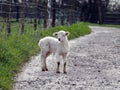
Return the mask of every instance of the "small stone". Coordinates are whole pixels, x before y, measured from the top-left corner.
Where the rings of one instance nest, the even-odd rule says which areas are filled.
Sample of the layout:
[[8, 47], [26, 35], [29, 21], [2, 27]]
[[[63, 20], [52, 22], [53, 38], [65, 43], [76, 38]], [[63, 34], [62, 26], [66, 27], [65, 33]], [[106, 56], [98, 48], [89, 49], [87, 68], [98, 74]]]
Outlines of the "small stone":
[[72, 84], [70, 85], [75, 86], [77, 84]]
[[101, 72], [99, 69], [98, 72]]
[[94, 78], [97, 79], [97, 77]]
[[74, 71], [76, 71], [75, 69]]
[[117, 81], [120, 83], [120, 80]]
[[77, 66], [77, 64], [74, 64], [74, 66]]
[[58, 84], [60, 84], [59, 80], [57, 83]]

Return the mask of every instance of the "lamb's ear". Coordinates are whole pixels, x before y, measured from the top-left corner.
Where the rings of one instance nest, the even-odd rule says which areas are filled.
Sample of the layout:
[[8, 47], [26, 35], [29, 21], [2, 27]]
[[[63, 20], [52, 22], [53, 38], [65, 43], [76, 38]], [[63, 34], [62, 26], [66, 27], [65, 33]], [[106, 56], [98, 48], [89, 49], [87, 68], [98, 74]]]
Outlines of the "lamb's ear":
[[70, 36], [68, 35], [71, 33], [67, 32], [65, 34], [66, 36]]
[[52, 34], [54, 35], [52, 36], [57, 36], [59, 34], [56, 32]]

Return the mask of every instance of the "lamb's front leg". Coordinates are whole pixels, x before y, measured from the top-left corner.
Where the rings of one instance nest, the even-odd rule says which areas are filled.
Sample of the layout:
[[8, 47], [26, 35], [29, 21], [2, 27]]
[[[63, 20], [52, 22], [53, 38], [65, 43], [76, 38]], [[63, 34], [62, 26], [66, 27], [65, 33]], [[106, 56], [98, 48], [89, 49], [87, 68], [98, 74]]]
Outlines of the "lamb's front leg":
[[57, 66], [56, 73], [60, 73], [60, 57], [57, 53], [56, 57], [57, 61]]
[[64, 65], [63, 69], [63, 73], [66, 74], [67, 74], [66, 67], [66, 59], [67, 55], [64, 55], [63, 58]]
[[64, 62], [64, 69], [63, 70], [64, 74], [67, 74], [66, 67], [66, 62]]
[[58, 60], [57, 64], [57, 68], [56, 73], [60, 73], [60, 62]]

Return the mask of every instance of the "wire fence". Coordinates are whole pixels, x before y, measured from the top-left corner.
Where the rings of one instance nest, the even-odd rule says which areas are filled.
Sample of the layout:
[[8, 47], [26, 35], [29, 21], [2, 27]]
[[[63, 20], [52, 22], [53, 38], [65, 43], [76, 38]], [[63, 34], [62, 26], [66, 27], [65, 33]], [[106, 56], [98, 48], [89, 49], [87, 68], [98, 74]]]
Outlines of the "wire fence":
[[2, 0], [1, 2], [0, 0], [0, 32], [4, 31], [2, 30], [6, 31], [6, 35], [8, 36], [12, 33], [11, 30], [12, 29], [14, 28], [20, 31], [20, 33], [24, 33], [24, 29], [30, 30], [28, 29], [30, 28], [29, 25], [31, 25], [32, 26], [34, 30], [41, 29], [48, 28], [52, 26], [52, 24], [56, 24], [53, 26], [60, 25], [69, 25], [73, 23], [80, 21], [80, 11], [78, 11], [80, 7], [76, 7], [72, 5], [60, 5], [56, 3], [54, 4], [53, 2], [53, 4], [46, 2], [37, 2], [37, 0], [34, 0], [34, 2], [27, 2], [23, 0], [23, 2], [12, 2], [12, 0], [5, 0], [7, 1]]
[[[60, 0], [58, 1], [65, 1], [63, 2], [56, 2], [56, 0], [31, 0], [33, 1], [27, 0], [22, 0], [22, 2], [17, 2], [20, 0], [0, 0], [0, 33], [4, 31], [7, 36], [8, 36], [13, 33], [13, 31], [14, 29], [19, 31], [19, 33], [23, 34], [25, 30], [33, 29], [34, 30], [40, 29], [40, 30], [45, 28], [46, 29], [47, 29], [52, 26], [53, 27], [59, 25], [70, 25], [77, 22], [82, 21], [86, 21], [95, 22], [93, 23], [101, 22], [110, 21], [110, 20], [106, 15], [108, 16], [108, 14], [106, 14], [106, 7], [110, 7], [111, 6], [104, 2], [108, 0], [102, 0], [102, 2], [99, 2], [99, 0], [93, 0], [95, 2], [90, 2], [91, 0], [88, 0], [89, 2], [78, 2], [79, 0], [68, 0], [70, 1]], [[117, 22], [115, 21], [118, 25], [120, 18], [119, 20], [119, 15], [118, 13], [116, 17]], [[119, 11], [119, 8], [116, 10]], [[82, 1], [84, 1], [84, 0], [80, 0]], [[113, 17], [115, 16], [113, 15], [112, 15]], [[117, 4], [116, 6], [118, 7]], [[66, 3], [67, 2], [67, 5]], [[112, 21], [113, 23], [113, 20]]]

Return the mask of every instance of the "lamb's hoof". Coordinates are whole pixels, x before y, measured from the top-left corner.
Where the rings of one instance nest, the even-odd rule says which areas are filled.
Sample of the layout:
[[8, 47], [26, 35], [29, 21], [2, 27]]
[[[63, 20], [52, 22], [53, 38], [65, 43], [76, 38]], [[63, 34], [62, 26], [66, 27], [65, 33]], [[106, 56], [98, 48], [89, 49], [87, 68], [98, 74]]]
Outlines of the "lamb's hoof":
[[45, 69], [42, 69], [42, 71], [45, 71]]
[[64, 74], [67, 74], [66, 70], [65, 72], [64, 70]]
[[48, 71], [47, 67], [46, 70], [47, 71]]
[[42, 68], [42, 71], [48, 71], [48, 69], [46, 68]]
[[56, 73], [60, 73], [60, 71], [56, 71]]

